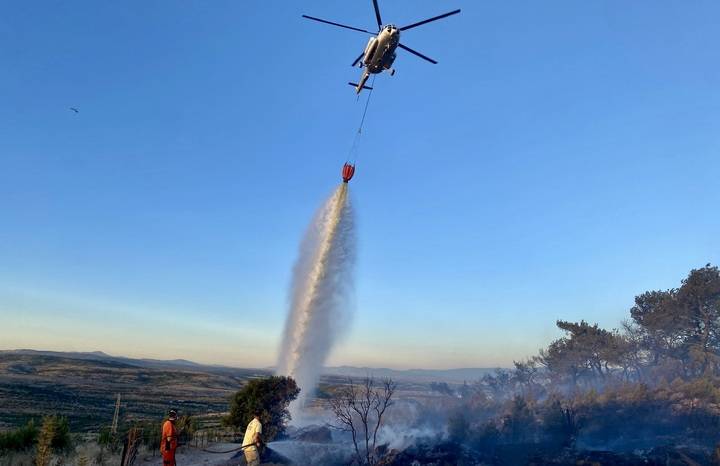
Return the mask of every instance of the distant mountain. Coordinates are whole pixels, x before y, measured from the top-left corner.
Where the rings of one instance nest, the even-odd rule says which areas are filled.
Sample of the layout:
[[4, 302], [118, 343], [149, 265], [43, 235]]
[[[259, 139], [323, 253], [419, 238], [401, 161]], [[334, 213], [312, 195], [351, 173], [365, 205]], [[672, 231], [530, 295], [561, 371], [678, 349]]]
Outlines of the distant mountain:
[[426, 369], [419, 369], [399, 370], [384, 368], [354, 367], [352, 366], [340, 366], [338, 367], [326, 367], [324, 371], [325, 375], [359, 378], [369, 375], [378, 378], [383, 378], [387, 377], [400, 380], [409, 380], [417, 382], [436, 382], [440, 381], [456, 383], [469, 382], [475, 381], [481, 378], [486, 374], [494, 372], [497, 368], [462, 368], [442, 370]]
[[243, 369], [219, 365], [206, 365], [183, 359], [165, 360], [152, 359], [148, 358], [137, 359], [119, 356], [111, 356], [101, 351], [85, 352], [66, 352], [25, 349], [19, 349], [17, 350], [0, 350], [0, 355], [13, 355], [44, 356], [76, 360], [117, 363], [142, 368], [162, 369], [171, 370], [199, 370], [212, 373], [234, 373], [240, 370], [266, 372], [261, 369]]
[[[206, 365], [183, 359], [163, 360], [146, 358], [138, 359], [109, 355], [101, 351], [83, 352], [67, 352], [24, 349], [16, 350], [0, 350], [0, 355], [5, 354], [57, 357], [69, 359], [121, 364], [142, 368], [173, 370], [188, 370], [222, 374], [233, 374], [245, 369], [219, 365]], [[324, 375], [345, 377], [360, 378], [371, 375], [377, 378], [383, 378], [387, 377], [400, 380], [419, 382], [443, 382], [460, 383], [466, 381], [471, 382], [479, 379], [486, 374], [494, 372], [497, 368], [462, 368], [442, 370], [430, 369], [418, 369], [400, 370], [385, 368], [380, 368], [345, 366], [328, 367], [323, 370]], [[263, 372], [270, 373], [274, 372], [274, 368], [256, 369], [248, 368], [247, 372]]]

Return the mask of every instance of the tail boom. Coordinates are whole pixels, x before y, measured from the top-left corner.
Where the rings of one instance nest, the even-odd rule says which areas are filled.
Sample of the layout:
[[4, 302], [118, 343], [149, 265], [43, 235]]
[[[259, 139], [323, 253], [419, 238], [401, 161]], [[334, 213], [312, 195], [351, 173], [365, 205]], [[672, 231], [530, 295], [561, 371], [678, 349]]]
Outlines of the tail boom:
[[365, 85], [369, 77], [369, 73], [365, 70], [359, 82], [360, 83], [354, 83], [350, 82], [349, 84], [355, 86], [356, 88], [356, 93], [358, 94], [364, 89], [372, 90], [372, 87], [368, 86]]

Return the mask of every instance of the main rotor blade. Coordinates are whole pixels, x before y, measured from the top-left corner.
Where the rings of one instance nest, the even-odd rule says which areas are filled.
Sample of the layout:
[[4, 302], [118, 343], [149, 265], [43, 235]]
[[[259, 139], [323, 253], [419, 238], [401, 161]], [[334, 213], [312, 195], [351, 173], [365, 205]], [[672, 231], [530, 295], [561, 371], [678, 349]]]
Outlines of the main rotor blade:
[[356, 66], [358, 62], [362, 59], [365, 53], [366, 52], [362, 52], [355, 60], [352, 64], [351, 66], [354, 67]]
[[382, 23], [378, 2], [377, 0], [373, 0], [373, 4], [376, 17], [377, 20], [378, 30], [382, 30]]
[[399, 28], [400, 32], [401, 31], [407, 30], [418, 26], [450, 16], [462, 12], [458, 9], [432, 18], [431, 18], [406, 26]]
[[437, 64], [438, 62], [414, 50], [406, 46], [399, 42], [398, 46], [403, 49], [417, 56], [430, 62], [434, 64]]
[[302, 17], [308, 19], [328, 24], [357, 31], [366, 33], [374, 35], [378, 33], [375, 32], [367, 31], [368, 30], [353, 27], [334, 22], [329, 21], [314, 17], [306, 15], [302, 15]]

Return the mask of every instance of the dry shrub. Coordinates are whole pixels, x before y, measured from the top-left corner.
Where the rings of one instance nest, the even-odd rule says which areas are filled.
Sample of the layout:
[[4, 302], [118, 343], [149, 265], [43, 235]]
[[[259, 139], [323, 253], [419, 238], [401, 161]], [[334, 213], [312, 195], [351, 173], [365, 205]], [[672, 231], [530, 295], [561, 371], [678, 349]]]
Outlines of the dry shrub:
[[38, 439], [37, 450], [35, 458], [35, 462], [36, 466], [47, 466], [49, 465], [52, 453], [52, 443], [56, 430], [56, 424], [50, 417], [46, 417], [43, 422]]

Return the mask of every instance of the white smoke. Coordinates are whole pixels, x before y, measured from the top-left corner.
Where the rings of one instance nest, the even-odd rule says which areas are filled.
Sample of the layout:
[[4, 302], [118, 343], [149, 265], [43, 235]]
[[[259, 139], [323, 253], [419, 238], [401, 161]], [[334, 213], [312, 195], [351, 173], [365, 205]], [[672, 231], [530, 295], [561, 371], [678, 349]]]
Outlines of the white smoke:
[[345, 329], [349, 320], [355, 258], [354, 216], [348, 197], [348, 184], [342, 183], [318, 212], [303, 239], [293, 272], [289, 313], [286, 323], [278, 364], [278, 374], [294, 377], [301, 390], [300, 396], [290, 407], [292, 418], [297, 418], [306, 400], [315, 390], [321, 371], [334, 344]]

